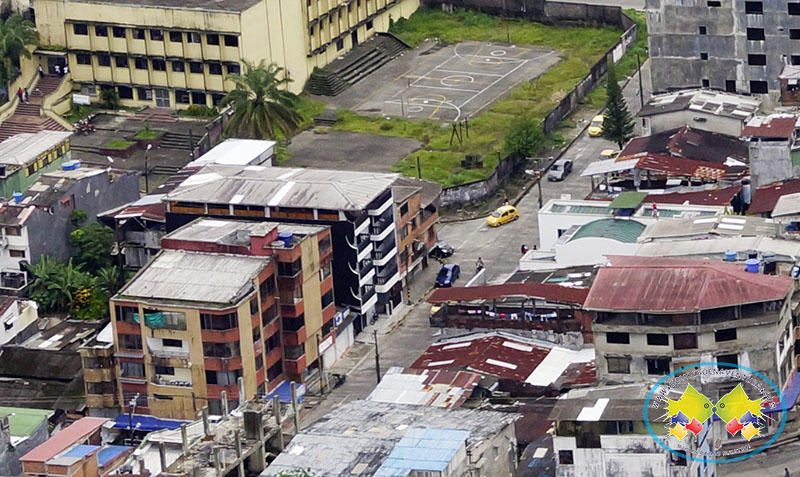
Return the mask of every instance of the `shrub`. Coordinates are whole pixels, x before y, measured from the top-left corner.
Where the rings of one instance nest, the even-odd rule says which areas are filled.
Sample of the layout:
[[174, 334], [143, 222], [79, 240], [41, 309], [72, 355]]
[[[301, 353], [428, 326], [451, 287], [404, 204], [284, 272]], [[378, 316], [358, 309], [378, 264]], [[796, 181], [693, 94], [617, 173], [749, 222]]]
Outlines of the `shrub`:
[[120, 100], [119, 96], [115, 90], [111, 89], [103, 89], [100, 94], [100, 98], [104, 106], [109, 109], [118, 109], [120, 104]]

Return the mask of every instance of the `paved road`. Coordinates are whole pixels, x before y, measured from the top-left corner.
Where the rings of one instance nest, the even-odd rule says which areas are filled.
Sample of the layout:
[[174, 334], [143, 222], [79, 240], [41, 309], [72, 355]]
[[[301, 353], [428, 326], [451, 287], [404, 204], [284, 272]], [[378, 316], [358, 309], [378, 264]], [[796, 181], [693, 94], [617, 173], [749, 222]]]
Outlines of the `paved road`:
[[[439, 236], [453, 245], [457, 252], [452, 258], [452, 262], [459, 263], [467, 276], [474, 270], [477, 259], [480, 256], [487, 270], [487, 281], [492, 282], [502, 282], [515, 271], [520, 257], [521, 245], [538, 245], [539, 238], [537, 216], [539, 205], [538, 188], [533, 188], [517, 205], [520, 216], [519, 220], [494, 229], [487, 226], [484, 219], [478, 219], [444, 225], [439, 227]], [[553, 182], [541, 181], [542, 202], [568, 195], [575, 199], [582, 199], [590, 192], [591, 186], [589, 178], [579, 177], [581, 173], [589, 163], [599, 159], [600, 152], [605, 149], [616, 148], [614, 144], [601, 138], [591, 138], [584, 131], [562, 157], [574, 160], [574, 171], [562, 182]], [[638, 77], [634, 76], [623, 91], [629, 109], [633, 115], [640, 109], [640, 100], [638, 94]], [[646, 62], [642, 69], [642, 74], [645, 91], [645, 101], [649, 98], [648, 92], [650, 83], [649, 66]]]
[[766, 451], [742, 461], [730, 464], [723, 464], [717, 465], [717, 475], [728, 477], [750, 477], [754, 476], [769, 477], [784, 477], [785, 468], [789, 469], [792, 476], [800, 476], [800, 459], [797, 458], [800, 453], [800, 441], [796, 441], [773, 449], [766, 450]]

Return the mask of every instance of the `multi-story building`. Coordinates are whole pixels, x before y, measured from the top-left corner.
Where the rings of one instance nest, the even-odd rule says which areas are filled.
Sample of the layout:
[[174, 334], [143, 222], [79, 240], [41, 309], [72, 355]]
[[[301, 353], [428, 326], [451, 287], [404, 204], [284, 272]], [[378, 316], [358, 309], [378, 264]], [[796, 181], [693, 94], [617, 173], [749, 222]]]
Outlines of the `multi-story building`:
[[0, 196], [9, 199], [16, 193], [24, 193], [43, 173], [59, 169], [62, 163], [71, 159], [69, 138], [72, 134], [71, 132], [43, 130], [37, 133], [24, 133], [13, 136], [0, 143]]
[[406, 18], [418, 8], [420, 0], [353, 0], [332, 2], [315, 0], [237, 0], [229, 1], [191, 0], [184, 2], [169, 0], [149, 0], [133, 4], [119, 0], [42, 0], [36, 2], [36, 26], [44, 44], [66, 48], [72, 80], [80, 85], [83, 93], [94, 97], [102, 89], [116, 89], [124, 105], [150, 105], [160, 107], [184, 108], [193, 105], [214, 106], [233, 85], [224, 76], [241, 71], [242, 60], [272, 62], [286, 69], [287, 76], [295, 81], [289, 87], [296, 92], [301, 91], [312, 70], [326, 65], [379, 31], [387, 31], [390, 19]]
[[795, 176], [796, 168], [800, 173], [800, 168], [794, 165], [796, 160], [800, 160], [800, 153], [797, 142], [800, 129], [800, 116], [792, 114], [774, 114], [766, 116], [757, 116], [752, 118], [743, 130], [741, 136], [748, 143], [750, 162], [750, 170], [753, 186], [757, 188], [772, 183], [789, 179]]
[[109, 324], [91, 340], [81, 346], [79, 350], [82, 362], [83, 377], [86, 405], [92, 415], [114, 417], [118, 409], [118, 395], [115, 369], [113, 332], [112, 325]]
[[426, 268], [428, 264], [428, 254], [437, 241], [435, 224], [438, 219], [438, 210], [435, 202], [441, 192], [441, 186], [436, 183], [405, 177], [399, 177], [393, 187], [393, 197], [397, 213], [395, 219], [398, 232], [398, 262], [401, 279], [405, 279], [405, 283], [421, 268]]
[[677, 87], [709, 87], [726, 91], [756, 94], [771, 94], [772, 102], [777, 102], [780, 90], [779, 77], [785, 65], [800, 65], [800, 46], [796, 45], [800, 35], [800, 6], [797, 2], [676, 0], [646, 0], [650, 63], [653, 89], [658, 93]]
[[354, 323], [355, 334], [359, 333], [373, 313], [391, 313], [403, 303], [401, 284], [397, 258], [398, 254], [395, 220], [396, 215], [392, 187], [399, 175], [395, 174], [310, 169], [211, 165], [202, 169], [165, 196], [166, 208], [166, 229], [171, 231], [201, 216], [322, 225], [330, 226], [333, 249], [333, 275], [337, 304], [357, 310], [361, 318]]
[[174, 231], [162, 240], [162, 252], [111, 300], [120, 402], [127, 412], [136, 404], [136, 412], [172, 418], [191, 419], [206, 404], [212, 414], [220, 414], [224, 408], [221, 401], [224, 391], [231, 407], [240, 400], [266, 394], [285, 379], [301, 382], [311, 369], [319, 366], [319, 344], [332, 335], [334, 315], [330, 233], [327, 227], [263, 222], [245, 222], [200, 219]]

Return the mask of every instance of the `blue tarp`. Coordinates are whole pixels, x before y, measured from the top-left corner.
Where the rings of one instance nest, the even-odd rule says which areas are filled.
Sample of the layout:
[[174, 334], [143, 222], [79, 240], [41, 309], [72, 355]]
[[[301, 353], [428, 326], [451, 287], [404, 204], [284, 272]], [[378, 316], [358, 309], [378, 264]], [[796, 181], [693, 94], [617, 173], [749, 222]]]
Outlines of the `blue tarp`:
[[[272, 399], [276, 394], [279, 398], [280, 402], [285, 403], [291, 403], [291, 387], [290, 382], [284, 381], [276, 388], [268, 394], [267, 398]], [[297, 383], [297, 392], [298, 402], [301, 403], [306, 390], [306, 386], [302, 384]]]
[[118, 457], [122, 454], [132, 448], [125, 446], [108, 445], [102, 448], [99, 452], [97, 456], [98, 464], [100, 468], [104, 468], [109, 462]]
[[782, 412], [782, 411], [791, 409], [795, 404], [800, 394], [800, 374], [796, 370], [791, 376], [788, 383], [783, 390], [782, 397], [783, 401], [783, 405], [779, 405], [774, 408], [765, 407], [762, 412], [767, 413]]
[[178, 429], [182, 423], [188, 423], [187, 421], [167, 420], [145, 415], [133, 415], [132, 420], [129, 414], [119, 414], [114, 420], [114, 429], [128, 429], [132, 426], [136, 430], [149, 432], [167, 429], [171, 430]]
[[71, 457], [82, 458], [100, 448], [100, 446], [94, 445], [77, 445], [61, 456], [64, 457]]

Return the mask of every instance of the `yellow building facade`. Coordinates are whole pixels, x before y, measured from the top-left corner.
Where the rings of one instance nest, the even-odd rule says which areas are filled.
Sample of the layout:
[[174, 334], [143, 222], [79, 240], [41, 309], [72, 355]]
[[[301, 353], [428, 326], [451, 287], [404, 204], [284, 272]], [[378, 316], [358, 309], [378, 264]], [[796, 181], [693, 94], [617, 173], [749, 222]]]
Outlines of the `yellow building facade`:
[[194, 104], [213, 107], [234, 85], [225, 79], [227, 74], [240, 72], [242, 60], [271, 62], [286, 69], [292, 91], [299, 93], [315, 67], [323, 67], [378, 32], [387, 31], [390, 20], [410, 16], [419, 6], [419, 0], [143, 0], [137, 4], [121, 0], [36, 0], [36, 24], [43, 44], [66, 47], [69, 68], [74, 82], [80, 85], [82, 93], [96, 98], [102, 88], [117, 90], [123, 106], [150, 106], [182, 109]]

